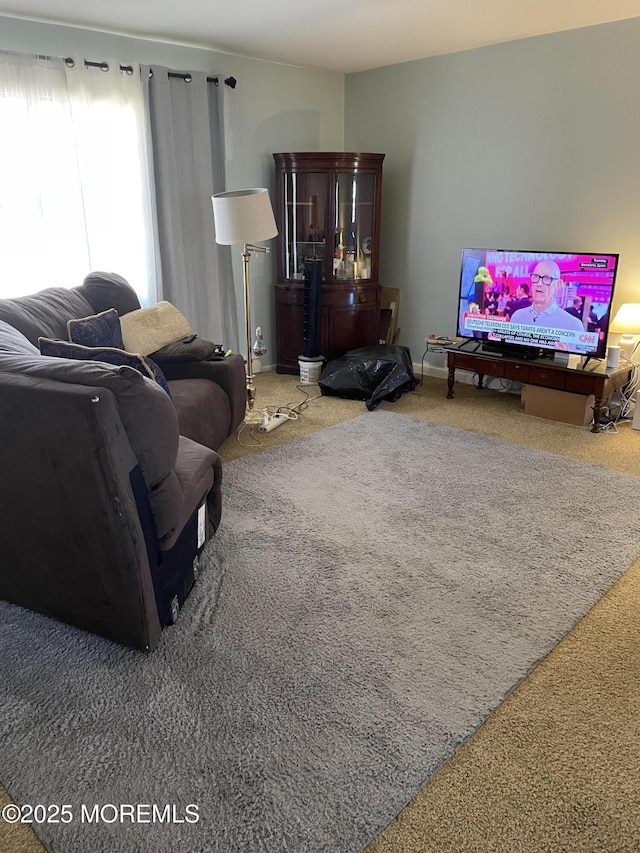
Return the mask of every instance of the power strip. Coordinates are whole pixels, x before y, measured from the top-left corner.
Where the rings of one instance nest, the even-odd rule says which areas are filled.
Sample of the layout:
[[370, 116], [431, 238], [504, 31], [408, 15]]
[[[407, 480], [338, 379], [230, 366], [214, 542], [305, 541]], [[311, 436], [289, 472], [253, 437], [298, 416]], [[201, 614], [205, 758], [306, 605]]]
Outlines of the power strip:
[[259, 428], [260, 432], [268, 433], [278, 427], [289, 419], [287, 415], [283, 413], [276, 413], [270, 416], [265, 416], [262, 423]]

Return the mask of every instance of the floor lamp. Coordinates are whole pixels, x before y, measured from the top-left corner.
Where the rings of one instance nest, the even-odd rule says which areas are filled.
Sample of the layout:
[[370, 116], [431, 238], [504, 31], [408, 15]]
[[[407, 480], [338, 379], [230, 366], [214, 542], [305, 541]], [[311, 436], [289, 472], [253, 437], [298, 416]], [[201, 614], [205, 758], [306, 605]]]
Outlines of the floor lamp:
[[216, 242], [222, 245], [243, 245], [243, 283], [246, 333], [247, 363], [246, 373], [247, 407], [244, 422], [254, 426], [262, 424], [262, 413], [254, 411], [256, 391], [254, 381], [252, 354], [252, 330], [250, 308], [250, 292], [249, 261], [252, 253], [269, 253], [269, 247], [255, 245], [256, 242], [270, 239], [276, 236], [278, 232], [268, 192], [266, 188], [253, 188], [242, 190], [226, 192], [212, 196]]

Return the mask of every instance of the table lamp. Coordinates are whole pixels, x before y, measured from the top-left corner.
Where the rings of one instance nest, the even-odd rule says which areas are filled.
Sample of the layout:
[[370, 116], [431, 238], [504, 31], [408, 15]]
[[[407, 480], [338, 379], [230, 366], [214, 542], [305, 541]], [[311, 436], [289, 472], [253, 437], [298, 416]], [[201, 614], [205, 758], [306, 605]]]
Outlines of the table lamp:
[[246, 348], [247, 352], [246, 367], [247, 408], [244, 423], [255, 426], [262, 424], [262, 413], [254, 411], [256, 392], [254, 382], [252, 355], [252, 328], [250, 310], [250, 292], [249, 261], [252, 253], [269, 253], [269, 247], [255, 245], [256, 242], [270, 239], [276, 236], [278, 232], [268, 192], [266, 188], [253, 188], [221, 193], [212, 196], [216, 242], [222, 245], [243, 245], [243, 281], [245, 316]]
[[621, 334], [619, 342], [621, 353], [627, 360], [631, 360], [633, 354], [637, 345], [634, 346], [634, 340], [640, 333], [640, 303], [623, 303], [616, 313], [609, 327], [609, 332], [613, 334]]

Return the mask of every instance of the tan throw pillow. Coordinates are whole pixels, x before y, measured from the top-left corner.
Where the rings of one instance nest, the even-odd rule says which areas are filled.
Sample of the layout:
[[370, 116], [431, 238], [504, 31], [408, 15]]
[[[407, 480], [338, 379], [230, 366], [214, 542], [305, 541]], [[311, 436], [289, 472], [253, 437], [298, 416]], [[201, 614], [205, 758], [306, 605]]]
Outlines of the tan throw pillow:
[[177, 341], [191, 334], [191, 327], [186, 317], [170, 303], [165, 301], [161, 301], [151, 307], [138, 309], [121, 316], [120, 321], [124, 346], [125, 350], [143, 355], [147, 355], [170, 343]]

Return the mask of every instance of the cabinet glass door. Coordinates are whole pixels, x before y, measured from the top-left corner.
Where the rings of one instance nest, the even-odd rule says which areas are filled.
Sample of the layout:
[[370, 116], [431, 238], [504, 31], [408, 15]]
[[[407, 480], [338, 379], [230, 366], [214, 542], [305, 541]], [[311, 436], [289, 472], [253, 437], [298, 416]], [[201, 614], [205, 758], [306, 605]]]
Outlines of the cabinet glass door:
[[284, 278], [302, 280], [304, 276], [304, 262], [308, 259], [320, 258], [325, 259], [326, 247], [326, 225], [327, 173], [298, 173], [294, 172], [284, 174], [285, 216], [283, 241], [284, 245]]
[[359, 174], [356, 172], [347, 174], [337, 174], [335, 184], [335, 204], [334, 241], [332, 271], [335, 279], [370, 279], [372, 275], [372, 262], [375, 186], [375, 176], [371, 174]]

